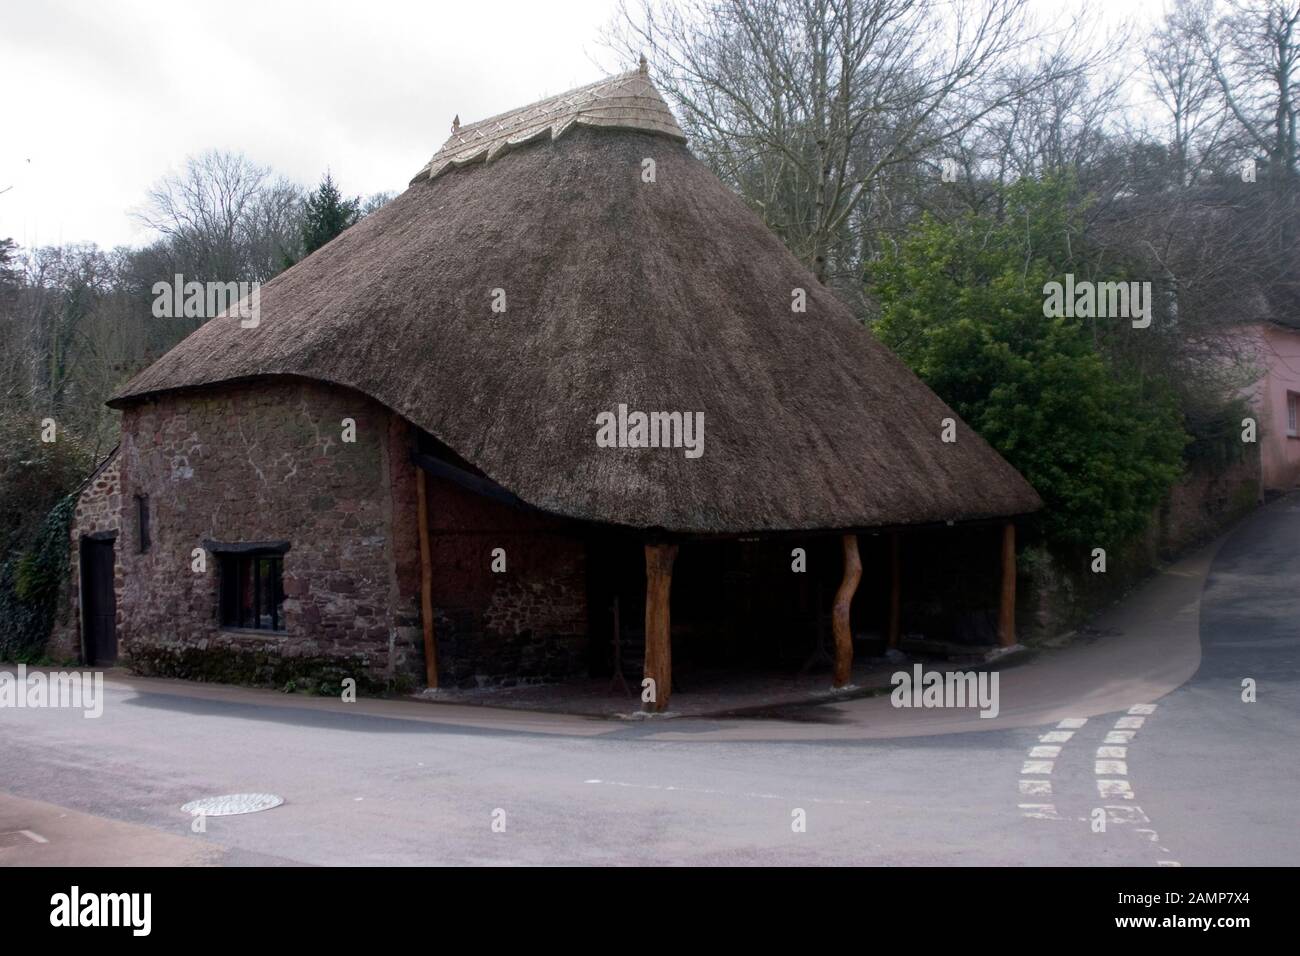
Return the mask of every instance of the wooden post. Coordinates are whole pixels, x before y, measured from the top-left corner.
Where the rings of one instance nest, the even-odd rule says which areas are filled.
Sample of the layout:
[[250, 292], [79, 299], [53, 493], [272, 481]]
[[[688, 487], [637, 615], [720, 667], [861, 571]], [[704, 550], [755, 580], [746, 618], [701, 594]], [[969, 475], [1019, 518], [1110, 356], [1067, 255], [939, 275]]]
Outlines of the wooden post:
[[1013, 523], [1008, 522], [1003, 526], [1001, 556], [1001, 592], [999, 622], [999, 644], [1005, 648], [1016, 644], [1015, 612], [1016, 596], [1016, 573], [1015, 528]]
[[833, 686], [838, 688], [846, 685], [850, 680], [853, 654], [850, 614], [852, 600], [861, 576], [862, 568], [856, 535], [847, 534], [842, 537], [844, 564], [844, 573], [834, 601], [832, 627], [834, 637], [835, 655], [833, 678]]
[[644, 677], [654, 681], [654, 699], [643, 704], [645, 711], [660, 712], [667, 708], [671, 692], [671, 627], [670, 596], [673, 564], [678, 550], [677, 544], [656, 544], [646, 543], [645, 548], [646, 570], [645, 636]]
[[890, 603], [888, 633], [888, 648], [898, 648], [901, 633], [901, 558], [900, 553], [901, 547], [900, 536], [899, 532], [891, 532], [890, 537], [890, 555], [891, 577]]
[[416, 464], [417, 502], [417, 513], [421, 566], [421, 618], [426, 666], [427, 687], [436, 689], [438, 685], [438, 670], [433, 618], [431, 550], [428, 523], [427, 483], [428, 478], [423, 468]]

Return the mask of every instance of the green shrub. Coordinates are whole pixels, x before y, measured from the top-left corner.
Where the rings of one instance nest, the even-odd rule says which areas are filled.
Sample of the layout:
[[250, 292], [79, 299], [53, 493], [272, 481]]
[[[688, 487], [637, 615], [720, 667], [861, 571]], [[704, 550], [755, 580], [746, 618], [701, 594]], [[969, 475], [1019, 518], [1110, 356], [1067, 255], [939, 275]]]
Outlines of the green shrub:
[[42, 653], [55, 619], [61, 586], [69, 572], [69, 529], [76, 502], [76, 493], [63, 497], [45, 516], [30, 547], [21, 552], [11, 553], [0, 565], [0, 659], [25, 660]]
[[[1110, 334], [1123, 334], [1122, 321], [1045, 317], [1043, 286], [1071, 271], [1082, 244], [1067, 184], [1048, 182], [1021, 183], [1007, 191], [1008, 215], [1002, 219], [970, 214], [950, 224], [927, 219], [880, 269], [873, 290], [882, 310], [875, 330], [934, 391], [1026, 477], [1044, 499], [1045, 509], [1037, 520], [1050, 546], [1072, 550], [1095, 547], [1114, 548], [1141, 531], [1182, 470], [1182, 452], [1187, 439], [1173, 391], [1157, 378], [1136, 376], [1116, 364], [1100, 349], [1098, 322], [1111, 321]], [[1100, 281], [1130, 276], [1088, 276]]]

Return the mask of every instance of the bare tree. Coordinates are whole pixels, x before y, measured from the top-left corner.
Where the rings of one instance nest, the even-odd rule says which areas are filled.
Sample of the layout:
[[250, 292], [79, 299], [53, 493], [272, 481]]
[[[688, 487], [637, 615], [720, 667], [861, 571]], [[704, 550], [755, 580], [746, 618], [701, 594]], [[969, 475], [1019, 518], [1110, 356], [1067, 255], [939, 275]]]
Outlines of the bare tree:
[[1148, 86], [1168, 115], [1168, 147], [1177, 182], [1187, 186], [1219, 165], [1229, 113], [1210, 63], [1203, 54], [1199, 40], [1211, 15], [1208, 0], [1180, 0], [1146, 43], [1144, 52]]
[[[1011, 64], [1046, 39], [1028, 22], [1025, 0], [951, 0], [945, 3], [903, 0], [641, 0], [637, 8], [623, 7], [607, 43], [630, 61], [642, 50], [654, 63], [657, 83], [674, 102], [695, 150], [748, 199], [781, 238], [825, 283], [840, 274], [854, 282], [863, 247], [855, 233], [879, 207], [871, 194], [899, 170], [914, 166], [1025, 90], [1019, 86], [988, 82], [994, 76], [1011, 76]], [[1063, 73], [1050, 69], [1032, 73], [1035, 88], [1059, 80]]]
[[179, 173], [166, 176], [151, 189], [145, 205], [136, 216], [163, 236], [176, 269], [199, 281], [266, 280], [283, 268], [283, 253], [291, 253], [301, 189], [238, 154], [210, 151], [189, 159]]
[[1291, 180], [1297, 175], [1297, 102], [1300, 86], [1300, 0], [1237, 0], [1227, 3], [1227, 13], [1213, 20], [1207, 7], [1202, 9], [1195, 28], [1198, 45], [1222, 96], [1224, 104], [1235, 121], [1243, 145], [1266, 155], [1271, 170], [1278, 171], [1280, 179]]

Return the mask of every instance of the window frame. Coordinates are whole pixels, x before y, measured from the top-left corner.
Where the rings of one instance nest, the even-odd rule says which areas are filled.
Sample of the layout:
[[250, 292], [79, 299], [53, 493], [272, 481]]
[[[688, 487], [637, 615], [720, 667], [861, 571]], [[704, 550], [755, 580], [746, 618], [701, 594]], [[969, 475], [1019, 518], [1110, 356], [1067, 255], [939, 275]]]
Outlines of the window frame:
[[1286, 433], [1288, 437], [1295, 438], [1300, 437], [1300, 393], [1287, 390], [1286, 395], [1287, 428]]
[[138, 553], [147, 553], [150, 549], [152, 544], [151, 533], [151, 520], [148, 495], [142, 494], [135, 495], [136, 505], [138, 548]]
[[[217, 616], [220, 629], [255, 632], [262, 634], [286, 634], [287, 630], [283, 610], [284, 596], [284, 556], [288, 549], [284, 544], [216, 546], [208, 544], [218, 560]], [[270, 626], [260, 623], [265, 615], [270, 618]], [[251, 603], [246, 588], [251, 581], [252, 588]], [[269, 592], [264, 592], [264, 579], [270, 586]]]

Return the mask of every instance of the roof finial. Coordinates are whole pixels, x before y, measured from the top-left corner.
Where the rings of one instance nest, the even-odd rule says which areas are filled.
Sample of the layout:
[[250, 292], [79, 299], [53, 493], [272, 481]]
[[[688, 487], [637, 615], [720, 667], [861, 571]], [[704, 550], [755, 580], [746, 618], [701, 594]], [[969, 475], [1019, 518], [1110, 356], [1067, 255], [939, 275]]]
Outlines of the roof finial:
[[453, 119], [451, 130], [453, 135], [458, 133], [461, 124], [459, 118], [458, 114], [456, 114]]
[[639, 63], [638, 68], [640, 73], [644, 75], [648, 75], [648, 62], [644, 52], [641, 52], [639, 58]]

